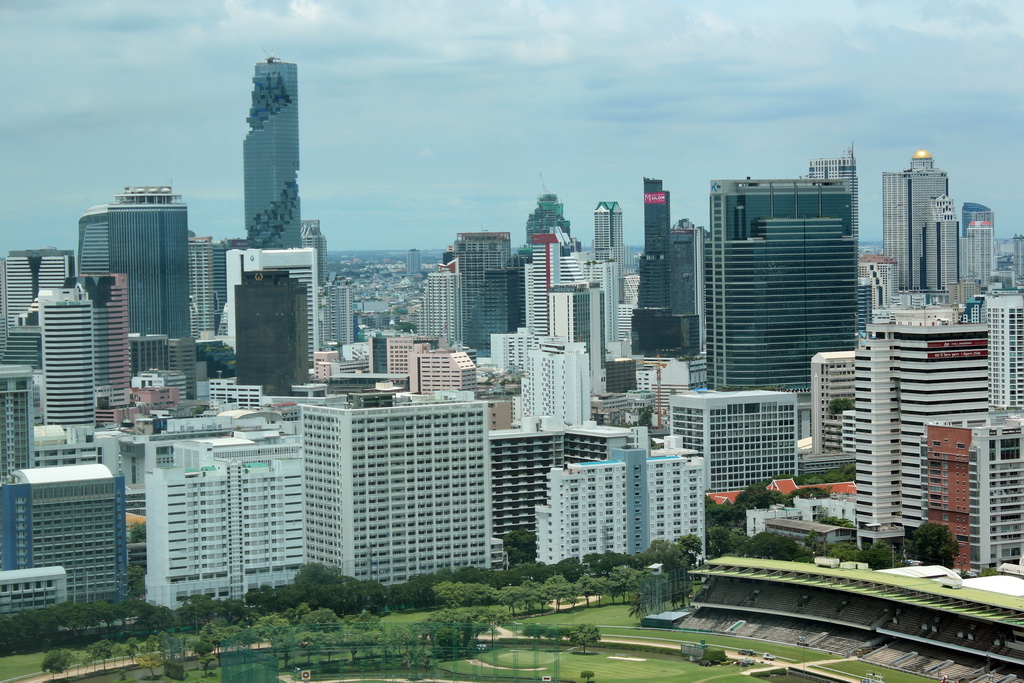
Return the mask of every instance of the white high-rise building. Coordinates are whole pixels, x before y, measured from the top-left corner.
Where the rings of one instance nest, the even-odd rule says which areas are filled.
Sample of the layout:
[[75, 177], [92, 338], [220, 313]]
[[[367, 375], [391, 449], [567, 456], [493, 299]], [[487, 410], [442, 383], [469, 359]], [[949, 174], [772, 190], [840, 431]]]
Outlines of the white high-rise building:
[[591, 390], [590, 359], [584, 342], [569, 342], [553, 339], [541, 340], [539, 348], [528, 353], [527, 370], [522, 386], [523, 416], [552, 416], [569, 425], [578, 425], [589, 419]]
[[41, 339], [43, 381], [42, 392], [42, 411], [46, 424], [94, 424], [96, 419], [95, 402], [95, 382], [96, 370], [93, 303], [81, 288], [40, 290], [38, 297], [39, 319]]
[[898, 299], [898, 266], [894, 258], [877, 254], [865, 254], [860, 257], [858, 268], [858, 277], [867, 280], [871, 290], [871, 309], [887, 309], [895, 306]]
[[651, 457], [647, 449], [613, 449], [611, 460], [569, 464], [549, 471], [547, 505], [537, 506], [537, 559], [542, 564], [554, 564], [569, 557], [581, 560], [588, 554], [611, 552], [633, 555], [647, 549], [654, 540], [674, 541], [683, 536], [692, 534], [704, 538], [704, 469], [702, 460], [691, 451], [658, 451], [658, 457]]
[[743, 488], [757, 482], [797, 472], [797, 410], [796, 395], [792, 393], [756, 390], [731, 392], [693, 391], [675, 395], [669, 398], [671, 435], [679, 437], [678, 447], [693, 449], [703, 456], [706, 487], [712, 491], [725, 491]]
[[502, 562], [501, 540], [492, 537], [490, 472], [487, 435], [488, 409], [486, 402], [431, 402], [372, 408], [303, 405], [302, 412], [306, 503], [307, 561], [339, 567], [346, 576], [389, 583], [405, 581], [417, 575], [466, 566], [490, 568]]
[[335, 342], [339, 347], [353, 343], [355, 339], [351, 282], [342, 278], [337, 278], [325, 285], [322, 291], [323, 302], [321, 310], [321, 343]]
[[549, 292], [549, 334], [553, 337], [574, 341], [584, 341], [590, 361], [591, 389], [593, 393], [604, 393], [606, 380], [605, 369], [606, 343], [605, 310], [604, 303], [605, 295], [598, 282], [553, 285]]
[[301, 247], [305, 249], [314, 249], [316, 256], [318, 279], [317, 285], [322, 285], [328, 277], [327, 262], [327, 241], [320, 228], [320, 220], [300, 220]]
[[0, 322], [0, 344], [6, 339], [7, 330], [17, 325], [18, 316], [28, 311], [40, 289], [53, 289], [65, 287], [67, 279], [77, 274], [74, 252], [50, 247], [42, 249], [10, 251], [8, 257], [0, 262], [2, 272], [2, 297], [0, 303], [2, 318]]
[[508, 371], [523, 372], [528, 366], [528, 353], [538, 348], [542, 338], [535, 335], [526, 328], [521, 328], [515, 333], [491, 334], [491, 361], [494, 366]]
[[622, 286], [621, 263], [613, 261], [600, 262], [590, 261], [581, 264], [584, 278], [588, 281], [599, 283], [603, 295], [604, 339], [606, 343], [619, 340], [619, 308], [622, 297]]
[[856, 160], [852, 145], [842, 156], [833, 158], [818, 158], [809, 160], [808, 179], [819, 179], [845, 178], [850, 180], [851, 202], [851, 221], [853, 232], [853, 239], [856, 244], [859, 233], [859, 187]]
[[564, 283], [569, 284], [584, 281], [582, 270], [579, 263], [573, 255], [564, 253], [568, 247], [568, 237], [561, 232], [555, 234], [537, 234], [532, 236], [533, 261], [525, 266], [526, 325], [535, 335], [544, 336], [550, 335], [549, 328], [548, 293], [553, 285]]
[[320, 301], [317, 284], [320, 278], [318, 267], [316, 249], [247, 249], [228, 251], [226, 264], [227, 300], [225, 311], [228, 321], [228, 336], [234, 338], [237, 333], [237, 322], [235, 314], [235, 287], [242, 284], [242, 274], [246, 272], [265, 271], [286, 271], [291, 278], [306, 286], [309, 358], [312, 362], [313, 352], [320, 349]]
[[854, 397], [854, 369], [855, 351], [842, 351], [838, 352], [820, 352], [811, 358], [811, 422], [812, 452], [816, 454], [825, 452], [842, 450], [842, 412], [832, 414], [829, 409], [832, 400], [846, 398], [852, 401]]
[[[948, 194], [948, 175], [935, 167], [933, 157], [927, 150], [922, 149], [913, 154], [910, 168], [899, 172], [887, 172], [883, 174], [883, 250], [885, 255], [896, 259], [898, 266], [898, 286], [900, 290], [922, 290], [931, 288], [927, 278], [928, 264], [926, 260], [926, 234], [931, 223], [933, 234], [937, 216], [933, 201]], [[953, 234], [954, 243], [958, 244], [958, 235]], [[931, 255], [934, 259], [936, 254], [933, 246]]]
[[449, 346], [461, 345], [464, 339], [463, 320], [463, 311], [461, 276], [456, 267], [449, 269], [447, 263], [437, 272], [428, 273], [423, 302], [420, 310], [418, 332], [445, 339]]
[[594, 259], [600, 262], [614, 261], [620, 265], [620, 272], [625, 273], [628, 267], [626, 246], [623, 241], [623, 231], [622, 212], [618, 202], [600, 202], [594, 210]]
[[1000, 410], [1024, 408], [1024, 295], [1014, 293], [996, 294], [986, 296], [986, 314], [989, 330], [988, 350], [989, 372], [989, 403], [992, 409]]
[[917, 527], [922, 521], [922, 499], [921, 440], [927, 424], [941, 421], [983, 419], [988, 411], [988, 332], [985, 324], [955, 324], [958, 313], [951, 308], [895, 309], [892, 322], [867, 325], [867, 335], [856, 350], [854, 447], [857, 460], [857, 518], [859, 539], [897, 541], [903, 537], [905, 527]]
[[0, 449], [0, 481], [4, 480], [12, 471], [32, 467], [34, 446], [33, 433], [34, 412], [33, 399], [33, 371], [30, 366], [0, 365]]
[[146, 475], [147, 511], [147, 600], [174, 609], [185, 596], [207, 594], [219, 599], [242, 598], [252, 587], [289, 585], [304, 562], [304, 537], [305, 525], [301, 445], [297, 436], [269, 438], [262, 434], [250, 439], [242, 434], [230, 437], [215, 437], [175, 443], [175, 467], [156, 467]]
[[188, 265], [190, 320], [191, 335], [193, 339], [211, 339], [215, 331], [215, 302], [213, 260], [213, 246], [211, 237], [188, 237]]
[[964, 241], [962, 250], [963, 264], [961, 270], [962, 278], [977, 281], [983, 288], [987, 288], [991, 279], [993, 270], [993, 255], [994, 237], [991, 223], [983, 222], [973, 222], [967, 228], [967, 235]]

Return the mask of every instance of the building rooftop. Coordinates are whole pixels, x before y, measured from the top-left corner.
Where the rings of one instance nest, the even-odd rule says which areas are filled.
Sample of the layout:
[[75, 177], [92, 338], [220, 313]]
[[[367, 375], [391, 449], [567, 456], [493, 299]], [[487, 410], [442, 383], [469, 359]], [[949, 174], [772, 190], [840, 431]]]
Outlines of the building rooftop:
[[55, 483], [86, 480], [103, 479], [112, 479], [113, 475], [106, 465], [98, 464], [87, 464], [83, 465], [76, 465], [15, 470], [14, 476], [18, 478], [20, 483], [37, 484]]

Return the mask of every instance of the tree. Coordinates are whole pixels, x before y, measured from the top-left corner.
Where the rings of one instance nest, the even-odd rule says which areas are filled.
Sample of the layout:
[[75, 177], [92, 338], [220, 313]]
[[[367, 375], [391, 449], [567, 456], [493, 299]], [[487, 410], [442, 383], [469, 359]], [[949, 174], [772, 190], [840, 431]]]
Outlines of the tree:
[[51, 673], [53, 678], [57, 674], [67, 672], [73, 665], [75, 660], [75, 656], [70, 650], [64, 649], [54, 649], [46, 652], [43, 658], [41, 666], [42, 670], [46, 672]]
[[640, 575], [639, 571], [627, 566], [617, 566], [610, 571], [608, 579], [610, 587], [610, 591], [613, 596], [620, 595], [624, 598], [629, 592], [635, 588], [639, 581]]
[[164, 658], [161, 652], [150, 652], [138, 656], [136, 660], [140, 667], [150, 670], [150, 676], [155, 678], [155, 670], [164, 664]]
[[512, 530], [503, 536], [503, 546], [508, 558], [508, 563], [510, 567], [536, 562], [537, 544], [537, 538], [535, 533], [524, 530]]
[[740, 554], [745, 557], [751, 557], [780, 560], [792, 561], [799, 552], [798, 544], [794, 539], [780, 536], [769, 532], [763, 532], [751, 538], [739, 548]]
[[723, 649], [713, 648], [705, 648], [702, 658], [706, 661], [713, 663], [721, 663], [727, 661], [727, 657], [725, 652]]
[[138, 522], [127, 525], [128, 539], [128, 543], [146, 543], [146, 526], [145, 522]]
[[887, 569], [893, 567], [894, 556], [893, 547], [883, 541], [877, 541], [866, 545], [861, 549], [857, 558], [858, 561], [867, 563], [872, 570]]
[[576, 597], [575, 587], [564, 577], [560, 575], [556, 575], [549, 578], [543, 585], [543, 593], [546, 600], [555, 602], [555, 610], [558, 611], [562, 601], [572, 599]]
[[576, 647], [580, 647], [585, 654], [586, 652], [586, 645], [600, 642], [601, 636], [597, 626], [593, 624], [579, 624], [570, 628], [567, 634], [568, 639], [571, 644]]
[[734, 554], [741, 545], [746, 542], [747, 537], [738, 529], [721, 526], [716, 526], [707, 528], [707, 554], [709, 558], [715, 558]]
[[697, 567], [701, 562], [704, 550], [703, 543], [699, 536], [692, 534], [680, 537], [677, 542], [682, 552], [682, 560], [685, 568], [690, 569]]
[[204, 675], [208, 674], [212, 662], [216, 660], [216, 656], [212, 654], [206, 654], [200, 656], [199, 661], [203, 669]]
[[130, 657], [133, 664], [135, 663], [135, 657], [140, 649], [140, 643], [138, 639], [134, 637], [129, 637], [124, 644], [126, 654]]
[[596, 674], [592, 671], [588, 670], [580, 671], [580, 677], [585, 680], [589, 683], [591, 683]]
[[110, 659], [113, 653], [113, 643], [108, 640], [100, 640], [88, 645], [87, 650], [92, 661], [100, 660], [103, 664], [103, 669], [106, 670], [106, 660]]
[[921, 525], [913, 532], [905, 544], [907, 553], [916, 559], [929, 564], [936, 564], [951, 568], [960, 550], [959, 544], [948, 527], [937, 523], [930, 522]]
[[855, 407], [855, 403], [852, 398], [844, 397], [832, 399], [829, 403], [827, 409], [828, 414], [833, 416], [838, 415], [848, 410], [853, 410]]

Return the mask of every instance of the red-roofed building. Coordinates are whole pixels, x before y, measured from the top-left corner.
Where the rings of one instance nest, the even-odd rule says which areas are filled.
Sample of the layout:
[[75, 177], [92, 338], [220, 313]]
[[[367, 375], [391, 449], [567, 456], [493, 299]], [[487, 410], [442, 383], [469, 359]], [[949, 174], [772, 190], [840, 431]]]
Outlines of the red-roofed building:
[[[856, 482], [848, 482], [826, 483], [821, 484], [797, 485], [793, 478], [773, 480], [766, 486], [766, 490], [779, 492], [785, 495], [793, 494], [805, 489], [823, 489], [834, 495], [851, 495], [856, 494]], [[741, 490], [722, 492], [709, 492], [705, 495], [717, 504], [728, 503], [735, 503], [738, 495], [743, 491]]]

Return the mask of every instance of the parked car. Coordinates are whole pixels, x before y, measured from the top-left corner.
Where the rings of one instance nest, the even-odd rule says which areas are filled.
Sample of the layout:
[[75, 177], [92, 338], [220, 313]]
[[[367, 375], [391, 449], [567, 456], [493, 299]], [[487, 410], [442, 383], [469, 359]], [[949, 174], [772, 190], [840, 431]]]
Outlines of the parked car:
[[763, 655], [763, 659], [766, 660], [771, 661], [776, 659], [777, 658], [773, 655], [769, 653], [764, 653]]
[[755, 651], [748, 649], [741, 649], [737, 651], [738, 655], [745, 655], [754, 656], [756, 655]]

